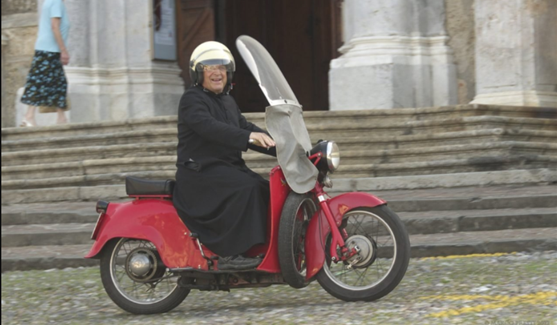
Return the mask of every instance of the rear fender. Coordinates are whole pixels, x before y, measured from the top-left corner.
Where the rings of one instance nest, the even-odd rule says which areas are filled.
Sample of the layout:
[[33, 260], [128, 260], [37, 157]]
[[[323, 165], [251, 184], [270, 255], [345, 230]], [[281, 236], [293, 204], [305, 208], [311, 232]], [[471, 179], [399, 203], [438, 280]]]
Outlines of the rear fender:
[[[202, 256], [194, 239], [189, 236], [189, 231], [177, 214], [171, 201], [158, 199], [140, 199], [123, 203], [110, 203], [106, 212], [98, 221], [95, 242], [85, 258], [99, 258], [99, 254], [108, 241], [117, 238], [130, 238], [150, 241], [154, 244], [164, 264], [169, 268], [179, 268], [192, 267], [196, 269], [208, 270], [207, 262]], [[204, 251], [207, 256], [215, 255], [204, 246]]]
[[[311, 219], [307, 229], [305, 241], [306, 266], [307, 270], [306, 277], [308, 281], [319, 272], [325, 261], [325, 250], [326, 240], [331, 230], [326, 217], [321, 208]], [[388, 202], [370, 194], [357, 192], [351, 192], [334, 197], [326, 202], [330, 209], [337, 224], [340, 224], [345, 213], [359, 207], [373, 207], [385, 204]]]

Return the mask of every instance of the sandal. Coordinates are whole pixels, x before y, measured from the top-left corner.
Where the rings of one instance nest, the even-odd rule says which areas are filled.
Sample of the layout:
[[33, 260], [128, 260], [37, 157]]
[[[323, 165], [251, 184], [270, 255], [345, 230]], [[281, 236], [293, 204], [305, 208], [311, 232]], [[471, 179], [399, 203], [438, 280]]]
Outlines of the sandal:
[[26, 119], [23, 119], [20, 125], [20, 127], [33, 127], [37, 125], [31, 122]]

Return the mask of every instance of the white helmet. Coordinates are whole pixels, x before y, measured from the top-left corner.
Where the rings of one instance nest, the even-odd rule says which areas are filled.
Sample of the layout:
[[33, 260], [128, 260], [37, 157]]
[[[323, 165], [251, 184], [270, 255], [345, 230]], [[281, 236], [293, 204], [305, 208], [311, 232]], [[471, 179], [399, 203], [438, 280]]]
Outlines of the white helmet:
[[235, 61], [229, 49], [224, 45], [218, 42], [213, 41], [209, 41], [203, 43], [196, 47], [191, 56], [190, 61], [190, 76], [194, 85], [203, 83], [203, 71], [205, 65], [225, 65], [227, 72], [227, 85], [230, 85], [235, 69]]

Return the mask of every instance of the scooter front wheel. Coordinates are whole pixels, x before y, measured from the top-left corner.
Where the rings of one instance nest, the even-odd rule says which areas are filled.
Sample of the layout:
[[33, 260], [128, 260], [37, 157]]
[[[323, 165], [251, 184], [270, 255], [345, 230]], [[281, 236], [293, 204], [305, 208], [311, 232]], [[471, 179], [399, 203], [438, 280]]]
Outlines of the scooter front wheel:
[[288, 196], [283, 207], [279, 227], [278, 252], [279, 262], [284, 280], [291, 286], [295, 288], [302, 288], [307, 286], [306, 275], [305, 236], [309, 221], [317, 209], [316, 205], [311, 194], [307, 193], [303, 195], [291, 192]]
[[[339, 299], [346, 301], [372, 301], [380, 298], [388, 294], [400, 283], [407, 269], [410, 256], [410, 244], [404, 225], [396, 214], [385, 205], [370, 208], [362, 207], [351, 210], [345, 214], [340, 228], [345, 230], [348, 236], [345, 240], [346, 247], [351, 250], [355, 249], [358, 253], [344, 261], [336, 263], [332, 262], [329, 252], [330, 238], [326, 246], [326, 260], [322, 268], [316, 277], [321, 286], [329, 293]], [[336, 253], [340, 256], [340, 250]]]
[[101, 259], [100, 271], [102, 283], [108, 295], [120, 308], [134, 314], [154, 314], [166, 312], [178, 306], [189, 294], [190, 290], [179, 286], [177, 282], [178, 277], [169, 272], [161, 260], [155, 246], [150, 241], [125, 238], [108, 242]]

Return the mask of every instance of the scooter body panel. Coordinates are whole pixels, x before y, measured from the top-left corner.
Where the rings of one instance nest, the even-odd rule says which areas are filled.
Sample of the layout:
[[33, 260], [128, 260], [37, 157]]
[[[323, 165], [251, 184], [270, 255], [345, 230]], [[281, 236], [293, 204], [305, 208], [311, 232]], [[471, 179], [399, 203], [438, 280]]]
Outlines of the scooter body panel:
[[[107, 210], [98, 222], [95, 239], [96, 240], [86, 258], [95, 258], [101, 251], [108, 241], [115, 238], [130, 238], [148, 240], [154, 244], [165, 265], [169, 268], [193, 268], [199, 270], [208, 270], [207, 260], [203, 257], [195, 239], [189, 236], [189, 231], [177, 214], [171, 200], [157, 199], [141, 199], [123, 203], [110, 203]], [[280, 167], [275, 167], [270, 174], [270, 187], [271, 197], [268, 215], [267, 232], [267, 243], [252, 248], [246, 255], [255, 256], [259, 254], [266, 254], [257, 270], [272, 273], [280, 273], [280, 267], [278, 257], [278, 229], [283, 206], [287, 196], [291, 190], [287, 183]], [[216, 255], [203, 245], [203, 253], [209, 257]], [[218, 270], [218, 261], [215, 266]]]
[[291, 190], [285, 179], [284, 175], [280, 167], [273, 168], [270, 174], [270, 191], [271, 195], [269, 211], [269, 217], [267, 223], [267, 241], [266, 245], [257, 251], [257, 247], [249, 251], [247, 255], [254, 256], [261, 252], [265, 252], [265, 256], [262, 262], [257, 269], [258, 270], [273, 273], [281, 273], [278, 256], [278, 232], [283, 205], [287, 197]]
[[[307, 267], [306, 278], [309, 282], [321, 269], [325, 261], [326, 243], [327, 237], [331, 230], [324, 212], [320, 209], [311, 219], [307, 229], [305, 241], [306, 269]], [[352, 192], [339, 195], [327, 201], [336, 223], [340, 224], [345, 213], [357, 207], [373, 207], [386, 204], [386, 201], [370, 194], [358, 192]]]
[[[153, 243], [157, 249], [164, 264], [169, 268], [186, 268], [191, 267], [197, 269], [208, 270], [207, 261], [203, 258], [194, 238], [189, 236], [189, 231], [177, 214], [172, 201], [157, 199], [139, 199], [122, 203], [110, 203], [106, 212], [99, 220], [96, 240], [86, 258], [95, 258], [110, 239], [121, 238], [130, 238], [147, 240]], [[204, 247], [205, 256], [215, 255]]]

